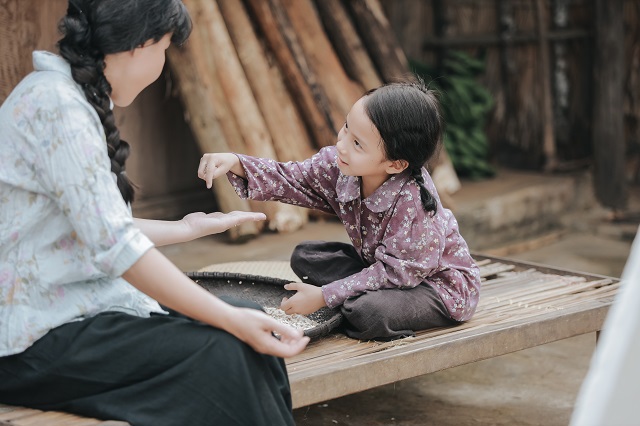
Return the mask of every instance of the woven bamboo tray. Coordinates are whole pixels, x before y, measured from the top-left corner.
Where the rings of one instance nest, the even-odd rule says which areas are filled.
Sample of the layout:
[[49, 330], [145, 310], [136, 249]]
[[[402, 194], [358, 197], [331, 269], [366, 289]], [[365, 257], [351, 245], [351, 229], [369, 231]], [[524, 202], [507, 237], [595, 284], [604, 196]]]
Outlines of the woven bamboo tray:
[[[186, 275], [204, 288], [219, 297], [228, 297], [251, 301], [257, 303], [264, 308], [278, 308], [283, 298], [292, 296], [295, 292], [286, 290], [282, 287], [288, 283], [299, 280], [292, 271], [288, 271], [284, 265], [279, 263], [275, 265], [268, 262], [237, 262], [232, 264], [224, 264], [214, 265], [205, 270], [193, 272], [187, 272]], [[318, 324], [304, 330], [304, 335], [312, 339], [316, 339], [326, 336], [342, 323], [343, 316], [338, 308], [333, 309], [326, 307], [306, 316], [304, 316]]]

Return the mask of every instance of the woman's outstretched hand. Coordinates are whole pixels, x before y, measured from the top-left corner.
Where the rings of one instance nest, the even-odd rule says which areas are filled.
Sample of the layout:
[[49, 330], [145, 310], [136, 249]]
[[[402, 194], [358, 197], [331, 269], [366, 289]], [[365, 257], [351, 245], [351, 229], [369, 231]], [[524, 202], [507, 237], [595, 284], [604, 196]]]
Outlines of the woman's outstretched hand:
[[213, 180], [225, 174], [230, 171], [235, 174], [242, 177], [246, 177], [242, 166], [238, 157], [232, 153], [207, 153], [201, 158], [198, 170], [198, 177], [206, 182], [207, 188], [211, 189]]
[[181, 220], [186, 228], [186, 235], [190, 235], [190, 239], [195, 239], [204, 236], [223, 232], [235, 226], [248, 222], [262, 221], [266, 219], [266, 215], [262, 213], [239, 211], [234, 211], [227, 213], [215, 212], [206, 214], [202, 212], [190, 213]]
[[[236, 308], [234, 315], [226, 329], [236, 337], [249, 345], [258, 352], [285, 358], [293, 356], [301, 352], [305, 348], [309, 341], [309, 337], [303, 336], [303, 330], [293, 328], [281, 323], [259, 310], [247, 308]], [[274, 337], [274, 332], [278, 337]]]

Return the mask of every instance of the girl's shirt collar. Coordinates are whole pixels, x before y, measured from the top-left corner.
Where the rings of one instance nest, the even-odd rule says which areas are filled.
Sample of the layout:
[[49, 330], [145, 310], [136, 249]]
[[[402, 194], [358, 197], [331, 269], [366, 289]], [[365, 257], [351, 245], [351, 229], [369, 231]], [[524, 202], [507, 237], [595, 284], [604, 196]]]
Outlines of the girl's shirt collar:
[[[398, 195], [407, 182], [411, 177], [408, 172], [404, 172], [392, 176], [386, 181], [371, 195], [363, 200], [366, 207], [373, 212], [382, 212], [391, 208]], [[354, 176], [347, 176], [340, 174], [336, 183], [336, 190], [338, 202], [345, 203], [351, 202], [360, 197], [361, 189], [361, 178]]]

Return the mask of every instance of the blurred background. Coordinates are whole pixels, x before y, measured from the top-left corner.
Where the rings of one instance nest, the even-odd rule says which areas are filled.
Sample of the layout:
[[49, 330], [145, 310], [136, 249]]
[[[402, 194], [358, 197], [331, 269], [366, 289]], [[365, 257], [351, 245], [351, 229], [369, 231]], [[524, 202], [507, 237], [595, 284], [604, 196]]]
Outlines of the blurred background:
[[[140, 188], [134, 211], [139, 217], [173, 219], [195, 210], [261, 209], [270, 217], [264, 230], [252, 223], [228, 236], [231, 241], [246, 241], [266, 230], [284, 232], [300, 229], [317, 217], [312, 213], [288, 206], [242, 202], [221, 179], [210, 194], [195, 174], [202, 152], [233, 151], [285, 160], [301, 160], [333, 142], [352, 103], [369, 89], [386, 82], [421, 78], [440, 93], [447, 125], [443, 151], [429, 166], [445, 204], [457, 212], [452, 196], [470, 183], [509, 181], [513, 171], [548, 176], [578, 176], [585, 192], [557, 207], [563, 210], [593, 206], [591, 200], [610, 211], [609, 219], [625, 220], [630, 218], [629, 193], [637, 189], [640, 178], [640, 2], [633, 0], [394, 0], [184, 0], [194, 19], [194, 32], [184, 48], [170, 48], [165, 73], [128, 108], [115, 110], [122, 136], [134, 146], [127, 171]], [[56, 50], [57, 20], [66, 11], [66, 0], [3, 0], [0, 9], [0, 103], [4, 100], [14, 85], [31, 70], [32, 49]], [[461, 212], [460, 224], [472, 234], [476, 225]]]

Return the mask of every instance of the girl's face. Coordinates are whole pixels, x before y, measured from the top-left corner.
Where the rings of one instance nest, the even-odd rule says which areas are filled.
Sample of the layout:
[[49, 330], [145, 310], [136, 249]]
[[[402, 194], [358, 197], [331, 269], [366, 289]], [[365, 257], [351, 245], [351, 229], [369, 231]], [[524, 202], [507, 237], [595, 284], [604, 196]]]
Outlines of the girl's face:
[[158, 79], [164, 66], [166, 49], [171, 45], [171, 34], [166, 34], [160, 41], [149, 40], [143, 45], [130, 51], [107, 54], [105, 58], [105, 75], [112, 87], [111, 99], [115, 105], [122, 107], [129, 106], [142, 90]]
[[383, 149], [383, 142], [378, 131], [367, 115], [364, 108], [364, 96], [355, 103], [347, 116], [346, 121], [339, 133], [336, 144], [338, 155], [338, 167], [343, 174], [349, 176], [358, 176], [362, 178], [362, 196], [366, 198], [388, 179], [390, 175], [403, 171], [406, 167], [406, 162], [387, 160]]

